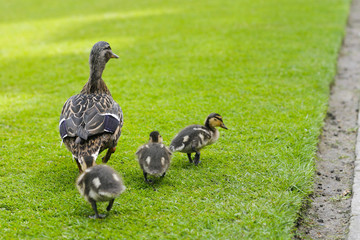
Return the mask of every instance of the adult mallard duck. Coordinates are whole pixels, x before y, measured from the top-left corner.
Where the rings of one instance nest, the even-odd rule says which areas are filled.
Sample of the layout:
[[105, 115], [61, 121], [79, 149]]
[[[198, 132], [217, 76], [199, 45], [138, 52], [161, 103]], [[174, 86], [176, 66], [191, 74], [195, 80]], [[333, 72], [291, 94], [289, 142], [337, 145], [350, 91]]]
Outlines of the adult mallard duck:
[[119, 58], [112, 51], [108, 42], [100, 41], [95, 44], [92, 49], [89, 58], [90, 72], [90, 76], [88, 81], [85, 85], [80, 93], [69, 98], [65, 103], [62, 110], [60, 118], [59, 127], [61, 138], [67, 148], [72, 154], [78, 166], [80, 172], [84, 171], [85, 169], [94, 165], [97, 157], [103, 150], [108, 149], [107, 153], [102, 159], [103, 163], [106, 163], [115, 151], [118, 140], [121, 134], [121, 129], [123, 125], [123, 114], [121, 108], [113, 99], [110, 92], [102, 78], [102, 74], [105, 68], [106, 63], [112, 58]]
[[200, 151], [203, 147], [215, 143], [219, 137], [219, 132], [216, 127], [227, 129], [223, 121], [222, 116], [216, 113], [211, 113], [206, 119], [204, 125], [191, 125], [185, 128], [178, 133], [174, 138], [171, 143], [169, 147], [172, 152], [180, 152], [187, 153], [188, 158], [190, 163], [192, 163], [191, 153], [195, 152], [194, 163], [196, 165], [198, 165], [200, 161]]
[[164, 177], [170, 165], [170, 161], [172, 153], [169, 150], [162, 142], [162, 138], [158, 131], [154, 131], [150, 133], [150, 138], [148, 143], [143, 145], [137, 150], [136, 155], [141, 169], [142, 169], [145, 181], [148, 182], [152, 182], [147, 177], [147, 175], [159, 176]]

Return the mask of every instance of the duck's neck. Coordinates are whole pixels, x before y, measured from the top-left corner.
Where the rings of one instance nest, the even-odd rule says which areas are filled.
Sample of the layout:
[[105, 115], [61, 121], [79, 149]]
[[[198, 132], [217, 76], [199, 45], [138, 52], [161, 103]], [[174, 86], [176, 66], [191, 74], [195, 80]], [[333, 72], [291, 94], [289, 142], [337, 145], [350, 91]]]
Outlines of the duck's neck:
[[204, 123], [205, 127], [206, 127], [210, 130], [214, 132], [216, 131], [216, 128], [211, 126], [208, 119], [205, 121], [205, 125]]
[[109, 94], [110, 96], [110, 92], [102, 78], [102, 74], [105, 68], [105, 64], [103, 65], [98, 65], [100, 64], [95, 65], [91, 64], [90, 67], [90, 74], [88, 82], [86, 83], [81, 92], [83, 94], [98, 94], [102, 93]]

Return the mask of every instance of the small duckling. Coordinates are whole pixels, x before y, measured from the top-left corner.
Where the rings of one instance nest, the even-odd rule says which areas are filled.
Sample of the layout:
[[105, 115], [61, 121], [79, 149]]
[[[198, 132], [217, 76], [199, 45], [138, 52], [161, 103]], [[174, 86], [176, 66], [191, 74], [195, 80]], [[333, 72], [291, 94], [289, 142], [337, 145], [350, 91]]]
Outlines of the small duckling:
[[96, 202], [110, 201], [106, 209], [110, 211], [114, 203], [114, 199], [124, 192], [126, 188], [119, 174], [115, 170], [110, 167], [106, 165], [96, 165], [86, 169], [78, 178], [76, 182], [77, 188], [80, 193], [91, 205], [96, 215], [88, 217], [95, 219], [98, 218], [104, 218], [106, 215], [98, 214]]
[[215, 127], [220, 127], [225, 129], [229, 129], [225, 125], [222, 118], [223, 117], [216, 113], [211, 113], [206, 119], [204, 125], [191, 125], [185, 128], [178, 133], [174, 138], [171, 143], [169, 147], [172, 152], [180, 152], [187, 153], [188, 158], [190, 163], [192, 163], [191, 153], [195, 152], [194, 163], [197, 166], [200, 162], [200, 151], [203, 147], [215, 143], [219, 137], [219, 132]]
[[164, 177], [170, 165], [171, 156], [172, 154], [168, 148], [162, 143], [162, 138], [158, 131], [154, 131], [150, 133], [150, 138], [148, 143], [143, 145], [137, 150], [136, 155], [140, 166], [143, 171], [144, 178], [146, 182], [153, 182], [147, 178], [147, 174], [155, 176], [159, 176]]

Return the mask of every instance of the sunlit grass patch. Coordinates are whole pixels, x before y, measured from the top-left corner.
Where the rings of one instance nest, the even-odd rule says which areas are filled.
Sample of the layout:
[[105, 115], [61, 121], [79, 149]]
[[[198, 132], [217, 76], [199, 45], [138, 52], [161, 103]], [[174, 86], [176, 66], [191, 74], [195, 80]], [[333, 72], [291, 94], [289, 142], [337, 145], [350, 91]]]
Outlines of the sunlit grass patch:
[[[348, 1], [331, 0], [323, 1], [175, 1], [103, 1], [99, 2], [79, 1], [75, 4], [70, 1], [55, 2], [14, 0], [0, 4], [0, 164], [0, 227], [4, 238], [27, 238], [114, 239], [118, 238], [151, 239], [250, 239], [290, 239], [302, 201], [311, 192], [314, 155], [318, 138], [326, 110], [330, 84], [334, 77], [337, 52], [340, 46], [349, 5]], [[58, 129], [58, 120], [62, 106], [68, 97], [79, 92], [88, 78], [88, 57], [92, 45], [99, 40], [107, 40], [120, 59], [108, 61], [103, 77], [114, 98], [123, 109], [125, 122], [117, 150], [108, 163], [122, 174], [128, 190], [117, 199], [108, 217], [99, 221], [88, 219], [93, 210], [80, 196], [75, 187], [77, 168], [68, 151], [61, 145]], [[210, 112], [217, 112], [222, 115], [229, 130], [220, 130], [221, 136], [217, 143], [203, 150], [201, 163], [197, 168], [189, 164], [185, 154], [175, 153], [169, 171], [164, 179], [155, 183], [156, 191], [144, 181], [134, 154], [138, 146], [146, 142], [151, 131], [159, 130], [167, 145], [178, 131], [187, 125], [202, 123]], [[105, 212], [105, 204], [98, 207]]]

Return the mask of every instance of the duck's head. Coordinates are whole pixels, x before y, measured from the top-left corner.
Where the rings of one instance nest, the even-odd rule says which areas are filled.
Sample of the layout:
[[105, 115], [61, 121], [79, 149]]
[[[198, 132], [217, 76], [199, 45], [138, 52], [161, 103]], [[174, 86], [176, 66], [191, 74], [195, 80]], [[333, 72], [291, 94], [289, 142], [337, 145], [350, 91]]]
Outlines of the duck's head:
[[106, 63], [112, 58], [120, 58], [115, 54], [113, 53], [109, 44], [110, 43], [108, 43], [104, 41], [100, 41], [96, 43], [95, 43], [91, 50], [90, 55], [89, 62], [91, 66], [101, 65], [105, 66]]
[[213, 113], [209, 114], [205, 121], [205, 126], [212, 128], [219, 127], [226, 129], [228, 129], [225, 125], [223, 121], [222, 116], [216, 113]]
[[150, 137], [149, 142], [156, 143], [162, 143], [163, 139], [162, 141], [162, 137], [158, 131], [154, 131], [150, 133]]

